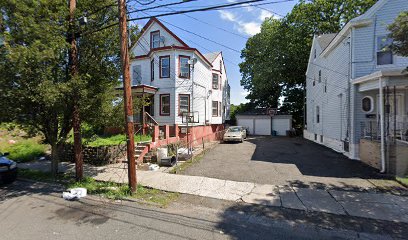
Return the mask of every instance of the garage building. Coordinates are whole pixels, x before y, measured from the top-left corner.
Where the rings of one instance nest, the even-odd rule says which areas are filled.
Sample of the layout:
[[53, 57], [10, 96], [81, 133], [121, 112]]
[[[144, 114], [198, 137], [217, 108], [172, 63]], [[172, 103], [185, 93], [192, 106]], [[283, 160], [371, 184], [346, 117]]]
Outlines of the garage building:
[[286, 136], [288, 131], [292, 130], [292, 115], [275, 115], [271, 116], [265, 111], [260, 111], [256, 113], [252, 112], [244, 113], [236, 115], [237, 125], [240, 126], [247, 127], [249, 131], [249, 134], [254, 135], [272, 135], [274, 130], [278, 136]]

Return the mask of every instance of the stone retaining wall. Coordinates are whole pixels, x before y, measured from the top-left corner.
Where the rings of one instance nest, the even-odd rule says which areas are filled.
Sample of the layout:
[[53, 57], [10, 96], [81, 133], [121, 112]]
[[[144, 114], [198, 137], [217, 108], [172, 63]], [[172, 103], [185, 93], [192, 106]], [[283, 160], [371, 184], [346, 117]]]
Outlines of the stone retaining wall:
[[[107, 146], [93, 147], [83, 146], [83, 152], [82, 150], [84, 162], [89, 164], [98, 166], [110, 164], [122, 159], [126, 158], [126, 144], [121, 145]], [[71, 144], [66, 144], [61, 147], [58, 153], [61, 160], [65, 161], [69, 161], [74, 162], [73, 145]]]

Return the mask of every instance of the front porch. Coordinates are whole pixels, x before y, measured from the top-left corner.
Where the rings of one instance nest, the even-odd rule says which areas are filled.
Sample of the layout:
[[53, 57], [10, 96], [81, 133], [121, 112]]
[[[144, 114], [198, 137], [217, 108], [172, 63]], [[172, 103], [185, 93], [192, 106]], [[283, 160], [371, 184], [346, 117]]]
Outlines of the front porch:
[[405, 176], [408, 172], [408, 75], [405, 69], [399, 69], [395, 70], [383, 70], [354, 80], [353, 84], [357, 86], [356, 102], [355, 107], [355, 115], [360, 124], [360, 129], [355, 129], [360, 135], [359, 151], [360, 159], [367, 164], [380, 170], [387, 173], [399, 176]]

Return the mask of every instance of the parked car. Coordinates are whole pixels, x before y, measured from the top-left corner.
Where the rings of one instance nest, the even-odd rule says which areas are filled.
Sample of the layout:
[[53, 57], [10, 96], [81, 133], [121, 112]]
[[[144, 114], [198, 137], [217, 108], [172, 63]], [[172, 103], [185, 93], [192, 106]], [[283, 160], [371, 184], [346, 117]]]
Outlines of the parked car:
[[17, 163], [5, 157], [9, 155], [8, 153], [0, 153], [0, 183], [11, 183], [16, 180], [17, 174]]
[[224, 142], [234, 142], [232, 141], [239, 142], [243, 142], [243, 141], [246, 137], [246, 129], [240, 126], [231, 126], [233, 127], [229, 127], [226, 131], [223, 138]]

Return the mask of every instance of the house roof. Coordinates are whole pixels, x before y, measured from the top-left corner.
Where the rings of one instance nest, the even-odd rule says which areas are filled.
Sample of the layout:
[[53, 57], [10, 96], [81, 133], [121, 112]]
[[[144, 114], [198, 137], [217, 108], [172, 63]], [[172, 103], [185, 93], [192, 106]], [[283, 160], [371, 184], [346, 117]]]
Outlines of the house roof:
[[322, 49], [324, 50], [336, 36], [338, 34], [336, 33], [332, 33], [328, 34], [323, 34], [317, 37], [317, 40], [321, 48]]
[[205, 58], [209, 60], [208, 61], [212, 63], [216, 59], [219, 54], [221, 54], [221, 53], [219, 50], [218, 52], [206, 53], [204, 55]]
[[[169, 46], [152, 49], [146, 55], [142, 55], [134, 57], [133, 59], [135, 59], [149, 57], [152, 52], [157, 51], [172, 49], [188, 50], [196, 52], [200, 58], [202, 58], [208, 65], [212, 67], [212, 62], [214, 61], [209, 61], [198, 49], [194, 48], [192, 48], [189, 46], [182, 40], [169, 29], [155, 17], [152, 17], [145, 25], [142, 29], [140, 33], [140, 35], [144, 35], [143, 34], [153, 23], [157, 23], [158, 24], [166, 31], [184, 46]], [[135, 43], [131, 48], [131, 49], [137, 45]], [[138, 40], [136, 43], [140, 40], [138, 38]]]

